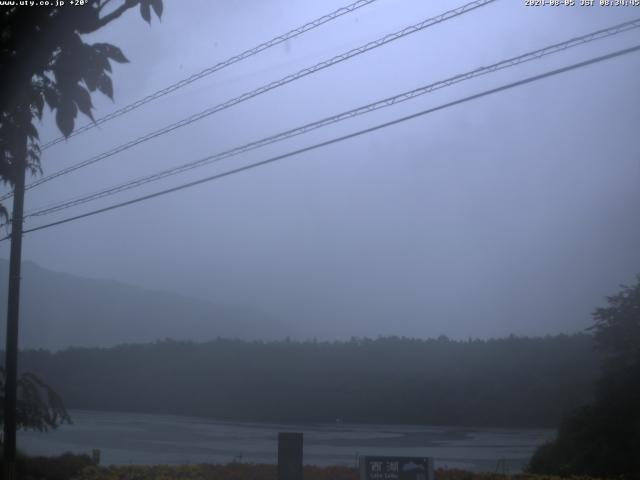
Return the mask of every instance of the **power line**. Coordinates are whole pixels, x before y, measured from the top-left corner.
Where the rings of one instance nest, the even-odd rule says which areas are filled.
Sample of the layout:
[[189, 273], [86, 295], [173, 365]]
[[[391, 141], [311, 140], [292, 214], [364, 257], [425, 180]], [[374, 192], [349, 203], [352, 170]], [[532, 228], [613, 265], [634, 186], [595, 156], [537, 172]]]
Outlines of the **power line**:
[[35, 210], [27, 214], [24, 218], [46, 215], [125, 191], [139, 186], [241, 154], [258, 148], [303, 134], [319, 128], [403, 102], [431, 92], [446, 87], [474, 78], [563, 51], [580, 45], [622, 33], [640, 27], [640, 18], [602, 29], [495, 63], [491, 65], [482, 67], [406, 92], [390, 97], [292, 129], [224, 151], [214, 155], [129, 181], [125, 183], [90, 194], [77, 197]]
[[[25, 230], [24, 233], [30, 233], [120, 208], [215, 180], [294, 156], [380, 130], [397, 124], [474, 100], [563, 73], [635, 52], [640, 51], [640, 44], [632, 47], [620, 50], [581, 62], [533, 76], [495, 88], [491, 89], [428, 109], [365, 129], [283, 154], [258, 162], [167, 189], [102, 208]], [[11, 237], [8, 235], [0, 240], [3, 241]]]
[[[106, 152], [38, 179], [25, 186], [27, 190], [56, 178], [97, 162], [133, 147], [139, 144], [170, 132], [259, 95], [359, 55], [401, 38], [494, 2], [495, 0], [476, 0], [464, 5], [395, 32], [339, 55], [287, 76], [198, 113], [158, 130], [128, 142]], [[12, 194], [8, 193], [0, 197], [0, 201], [9, 198]]]
[[[261, 44], [209, 67], [197, 73], [170, 85], [98, 119], [72, 132], [68, 138], [75, 136], [138, 108], [143, 105], [157, 99], [227, 67], [246, 59], [305, 33], [351, 12], [378, 0], [359, 0], [351, 4], [336, 10]], [[63, 135], [43, 144], [40, 149], [44, 150], [65, 140]]]

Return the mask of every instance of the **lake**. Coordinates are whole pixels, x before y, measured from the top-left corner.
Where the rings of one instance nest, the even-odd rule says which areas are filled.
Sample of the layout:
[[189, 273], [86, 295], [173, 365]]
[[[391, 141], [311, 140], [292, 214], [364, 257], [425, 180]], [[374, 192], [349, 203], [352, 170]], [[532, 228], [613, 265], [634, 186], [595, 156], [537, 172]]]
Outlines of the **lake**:
[[74, 425], [65, 425], [50, 433], [18, 432], [18, 448], [30, 454], [53, 455], [65, 452], [88, 453], [93, 449], [101, 449], [101, 464], [161, 464], [226, 463], [234, 460], [253, 463], [277, 463], [277, 433], [283, 431], [304, 432], [304, 464], [356, 466], [357, 455], [398, 455], [434, 457], [436, 468], [460, 468], [477, 471], [518, 472], [526, 464], [536, 447], [554, 436], [554, 430], [536, 429], [513, 429], [354, 424], [310, 424], [288, 425], [230, 422], [180, 416], [84, 411], [71, 410]]

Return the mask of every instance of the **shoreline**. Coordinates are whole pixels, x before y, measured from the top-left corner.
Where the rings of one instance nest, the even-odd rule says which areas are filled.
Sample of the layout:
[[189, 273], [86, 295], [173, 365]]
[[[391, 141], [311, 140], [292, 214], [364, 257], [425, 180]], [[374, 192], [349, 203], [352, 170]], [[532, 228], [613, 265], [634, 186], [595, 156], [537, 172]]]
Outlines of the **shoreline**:
[[481, 429], [466, 427], [438, 427], [387, 425], [318, 424], [296, 425], [216, 422], [187, 417], [146, 414], [122, 414], [110, 412], [72, 411], [73, 425], [64, 425], [49, 433], [19, 432], [18, 447], [29, 455], [59, 455], [68, 450], [76, 454], [89, 453], [94, 449], [101, 450], [102, 465], [156, 465], [162, 463], [171, 465], [212, 463], [225, 464], [235, 459], [256, 464], [275, 464], [277, 460], [277, 434], [282, 431], [298, 431], [304, 434], [304, 463], [308, 465], [354, 467], [357, 455], [427, 456], [435, 459], [436, 467], [458, 468], [471, 471], [494, 471], [500, 461], [512, 472], [521, 470], [528, 461], [536, 447], [555, 436], [555, 430], [525, 430]]

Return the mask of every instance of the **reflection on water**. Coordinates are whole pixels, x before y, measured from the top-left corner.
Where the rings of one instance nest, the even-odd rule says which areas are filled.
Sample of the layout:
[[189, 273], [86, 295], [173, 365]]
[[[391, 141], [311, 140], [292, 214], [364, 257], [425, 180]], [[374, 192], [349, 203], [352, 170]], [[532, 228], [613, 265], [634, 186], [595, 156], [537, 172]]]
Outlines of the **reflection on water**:
[[277, 433], [281, 431], [296, 431], [304, 433], [304, 464], [355, 466], [357, 455], [401, 455], [434, 457], [436, 468], [461, 468], [483, 471], [520, 471], [537, 446], [551, 438], [555, 432], [548, 430], [519, 430], [416, 426], [328, 424], [280, 425], [275, 424], [222, 422], [190, 417], [104, 412], [70, 411], [74, 424], [64, 426], [50, 433], [19, 432], [18, 447], [27, 453], [47, 455], [59, 454], [67, 451], [88, 453], [95, 448], [101, 449], [102, 464], [167, 464], [190, 463], [226, 463], [234, 459], [254, 463], [277, 463]]

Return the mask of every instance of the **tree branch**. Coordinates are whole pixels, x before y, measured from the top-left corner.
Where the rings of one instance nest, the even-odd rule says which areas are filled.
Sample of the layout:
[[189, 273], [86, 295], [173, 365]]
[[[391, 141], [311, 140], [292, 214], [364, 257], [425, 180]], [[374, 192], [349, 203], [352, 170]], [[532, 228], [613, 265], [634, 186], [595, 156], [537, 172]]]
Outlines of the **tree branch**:
[[118, 8], [107, 15], [99, 19], [95, 29], [96, 30], [106, 25], [114, 20], [118, 18], [126, 11], [130, 9], [139, 4], [139, 0], [125, 0], [125, 2]]
[[102, 11], [105, 6], [109, 4], [111, 0], [104, 0], [98, 7], [98, 11]]

